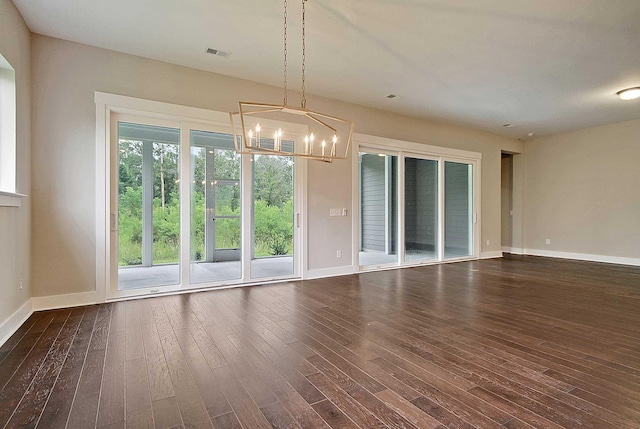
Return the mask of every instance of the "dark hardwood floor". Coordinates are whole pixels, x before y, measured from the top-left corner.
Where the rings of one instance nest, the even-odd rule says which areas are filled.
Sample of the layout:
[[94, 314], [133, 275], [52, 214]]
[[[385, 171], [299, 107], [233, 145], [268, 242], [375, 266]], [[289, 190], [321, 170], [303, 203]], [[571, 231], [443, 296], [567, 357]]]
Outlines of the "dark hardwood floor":
[[35, 313], [0, 349], [0, 427], [83, 428], [106, 427], [157, 428], [385, 428], [640, 428], [640, 268], [529, 257], [510, 256], [500, 259], [441, 265], [283, 284], [232, 289]]

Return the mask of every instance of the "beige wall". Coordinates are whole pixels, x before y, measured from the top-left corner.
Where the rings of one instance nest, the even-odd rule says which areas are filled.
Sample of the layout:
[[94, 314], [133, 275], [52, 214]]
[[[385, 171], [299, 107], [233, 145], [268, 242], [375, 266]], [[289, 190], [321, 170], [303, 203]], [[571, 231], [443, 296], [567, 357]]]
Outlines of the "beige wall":
[[[632, 258], [640, 258], [640, 120], [636, 120], [535, 139], [525, 144], [525, 192], [524, 217], [525, 247], [529, 249], [568, 252]], [[551, 241], [550, 246], [544, 243], [548, 237]]]
[[[242, 99], [269, 102], [281, 100], [282, 89], [33, 34], [33, 118], [34, 170], [33, 268], [34, 297], [94, 290], [95, 251], [94, 209], [95, 118], [94, 91], [99, 91], [222, 111], [237, 110], [237, 101]], [[483, 252], [500, 250], [500, 162], [501, 150], [521, 152], [521, 142], [491, 134], [389, 113], [316, 97], [309, 97], [309, 107], [353, 119], [356, 124], [356, 132], [483, 153], [482, 176], [482, 244], [490, 238], [491, 247], [482, 246]], [[351, 160], [331, 164], [309, 163], [309, 269], [321, 269], [351, 264], [352, 242], [351, 216], [329, 218], [329, 208], [352, 207]], [[336, 259], [336, 250], [343, 250], [343, 259]]]
[[[30, 129], [31, 91], [30, 68], [30, 34], [22, 18], [10, 0], [0, 0], [0, 52], [11, 63], [16, 73], [17, 121], [17, 193], [30, 194], [31, 173], [30, 164]], [[31, 290], [30, 285], [30, 198], [23, 198], [21, 208], [0, 207], [0, 289], [2, 297], [0, 301], [0, 325], [29, 299]], [[18, 285], [21, 278], [24, 282], [23, 291], [19, 290]]]

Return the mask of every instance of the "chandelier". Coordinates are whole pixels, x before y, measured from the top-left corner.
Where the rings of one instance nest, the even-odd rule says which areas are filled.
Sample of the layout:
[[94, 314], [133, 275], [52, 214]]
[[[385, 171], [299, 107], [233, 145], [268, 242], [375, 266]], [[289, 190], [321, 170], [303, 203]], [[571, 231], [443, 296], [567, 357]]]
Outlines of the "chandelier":
[[288, 106], [287, 81], [287, 0], [284, 0], [284, 96], [282, 104], [271, 104], [252, 102], [239, 102], [239, 110], [230, 114], [236, 152], [241, 153], [286, 156], [294, 156], [331, 163], [335, 159], [347, 159], [354, 127], [354, 122], [307, 109], [305, 89], [306, 35], [306, 16], [305, 4], [307, 0], [301, 0], [302, 6], [302, 63], [301, 100], [300, 107]]

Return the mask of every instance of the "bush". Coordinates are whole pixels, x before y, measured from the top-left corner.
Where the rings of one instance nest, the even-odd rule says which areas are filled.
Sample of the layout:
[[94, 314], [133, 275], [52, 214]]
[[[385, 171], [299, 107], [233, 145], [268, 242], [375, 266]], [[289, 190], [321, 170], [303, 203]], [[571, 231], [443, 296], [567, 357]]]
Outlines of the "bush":
[[[255, 201], [254, 210], [256, 256], [279, 255], [286, 255], [291, 253], [293, 249], [293, 201], [290, 199], [284, 203], [282, 207], [268, 205], [267, 201], [261, 200]], [[266, 246], [268, 253], [264, 254]]]

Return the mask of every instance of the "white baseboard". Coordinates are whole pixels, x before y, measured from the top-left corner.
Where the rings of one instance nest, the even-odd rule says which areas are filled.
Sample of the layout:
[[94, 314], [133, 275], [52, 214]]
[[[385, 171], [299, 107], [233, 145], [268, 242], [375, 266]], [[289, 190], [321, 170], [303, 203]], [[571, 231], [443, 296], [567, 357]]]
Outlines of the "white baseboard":
[[347, 275], [353, 274], [358, 271], [356, 271], [353, 266], [349, 265], [350, 266], [345, 266], [329, 268], [321, 269], [310, 270], [304, 275], [303, 280], [315, 279], [329, 277]]
[[500, 258], [504, 255], [502, 255], [502, 251], [493, 251], [491, 252], [482, 252], [480, 256], [480, 259], [487, 259]]
[[2, 346], [17, 330], [29, 317], [33, 313], [32, 302], [30, 298], [10, 316], [0, 324], [0, 346]]
[[524, 254], [528, 255], [577, 260], [625, 265], [636, 266], [640, 266], [640, 259], [636, 258], [621, 257], [602, 255], [578, 253], [532, 249], [524, 249]]
[[34, 311], [46, 310], [79, 306], [96, 304], [97, 303], [95, 290], [94, 291], [79, 293], [37, 297], [32, 297], [32, 307]]
[[501, 250], [504, 252], [510, 253], [513, 255], [526, 255], [526, 253], [524, 253], [524, 249], [521, 247], [507, 247], [508, 250]]

